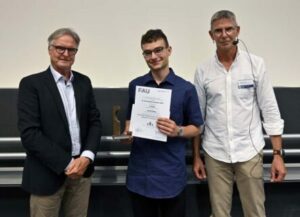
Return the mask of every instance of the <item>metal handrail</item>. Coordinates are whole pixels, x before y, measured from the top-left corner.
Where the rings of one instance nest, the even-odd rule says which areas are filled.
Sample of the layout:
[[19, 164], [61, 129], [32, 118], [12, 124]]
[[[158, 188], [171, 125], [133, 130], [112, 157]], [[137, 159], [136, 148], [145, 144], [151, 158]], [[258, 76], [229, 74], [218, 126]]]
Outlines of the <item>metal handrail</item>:
[[[0, 143], [3, 142], [21, 142], [21, 138], [19, 137], [0, 137]], [[120, 141], [121, 140], [117, 138], [119, 137], [109, 136], [102, 136], [101, 139], [101, 141], [108, 142], [116, 141]]]
[[[0, 137], [0, 143], [3, 142], [19, 142], [21, 141], [20, 137]], [[287, 140], [300, 139], [300, 134], [284, 134], [283, 133], [282, 138]], [[107, 142], [112, 141], [119, 141], [119, 139], [115, 139], [115, 137], [113, 136], [102, 136], [101, 139], [101, 141]], [[264, 135], [265, 140], [266, 139], [269, 139], [269, 137], [268, 135]]]
[[[97, 153], [96, 158], [100, 159], [103, 158], [125, 158], [129, 157], [130, 153], [129, 151], [100, 151], [98, 152]], [[0, 153], [0, 160], [21, 160], [25, 159], [27, 153], [23, 152], [6, 152], [4, 153]], [[21, 142], [21, 141], [20, 137], [0, 137], [0, 143], [9, 142]], [[300, 155], [300, 149], [286, 149], [285, 152], [286, 156], [296, 156]], [[283, 133], [282, 138], [287, 141], [288, 140], [300, 139], [300, 134], [284, 134]], [[114, 137], [112, 136], [102, 136], [102, 141], [107, 142], [119, 141], [119, 139], [114, 139]], [[265, 156], [271, 156], [272, 154], [272, 149], [264, 149], [263, 152]], [[270, 138], [267, 136], [265, 136], [265, 140], [266, 139]], [[191, 155], [191, 152], [188, 152], [187, 155]]]
[[[97, 151], [96, 159], [111, 158], [128, 158], [130, 154], [130, 152], [128, 151], [99, 151], [98, 153]], [[5, 153], [0, 153], [0, 160], [21, 160], [25, 159], [26, 155], [26, 153], [24, 152], [9, 152]], [[285, 151], [285, 155], [288, 156], [299, 156], [300, 154], [300, 149], [288, 149], [286, 150]], [[265, 149], [267, 150], [263, 150], [264, 157], [265, 156], [271, 156], [273, 152], [271, 149]], [[186, 154], [189, 155], [191, 155], [191, 153]]]

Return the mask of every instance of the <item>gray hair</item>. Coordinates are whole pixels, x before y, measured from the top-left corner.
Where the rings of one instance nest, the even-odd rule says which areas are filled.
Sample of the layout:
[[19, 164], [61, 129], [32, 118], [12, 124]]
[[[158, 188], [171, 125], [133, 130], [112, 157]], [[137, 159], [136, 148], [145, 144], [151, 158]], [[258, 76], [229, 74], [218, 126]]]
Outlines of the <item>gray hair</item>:
[[236, 17], [234, 13], [228, 10], [221, 10], [217, 12], [212, 16], [211, 21], [211, 28], [212, 30], [212, 26], [215, 21], [222, 19], [228, 19], [232, 20], [235, 24], [237, 27], [238, 25], [236, 21]]
[[48, 46], [50, 46], [51, 45], [53, 41], [62, 36], [67, 35], [71, 36], [75, 41], [78, 47], [80, 43], [80, 38], [78, 34], [73, 30], [69, 28], [61, 28], [59, 29], [58, 29], [51, 34], [48, 38]]

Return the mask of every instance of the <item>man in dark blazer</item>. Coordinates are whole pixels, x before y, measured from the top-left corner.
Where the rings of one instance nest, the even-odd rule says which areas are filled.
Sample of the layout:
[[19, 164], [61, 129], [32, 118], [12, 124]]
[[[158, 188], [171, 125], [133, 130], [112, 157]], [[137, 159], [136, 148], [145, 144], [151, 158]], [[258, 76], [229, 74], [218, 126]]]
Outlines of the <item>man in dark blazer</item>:
[[51, 216], [58, 216], [61, 206], [66, 217], [82, 217], [87, 215], [88, 202], [91, 183], [90, 177], [93, 172], [93, 163], [96, 152], [101, 139], [102, 129], [99, 112], [96, 106], [90, 79], [84, 75], [71, 70], [80, 41], [78, 34], [69, 28], [63, 28], [55, 31], [48, 37], [48, 51], [51, 63], [49, 68], [45, 71], [25, 77], [20, 81], [18, 103], [18, 125], [21, 136], [21, 140], [27, 155], [24, 166], [22, 186], [25, 190], [31, 193], [30, 200], [30, 212], [32, 217]]

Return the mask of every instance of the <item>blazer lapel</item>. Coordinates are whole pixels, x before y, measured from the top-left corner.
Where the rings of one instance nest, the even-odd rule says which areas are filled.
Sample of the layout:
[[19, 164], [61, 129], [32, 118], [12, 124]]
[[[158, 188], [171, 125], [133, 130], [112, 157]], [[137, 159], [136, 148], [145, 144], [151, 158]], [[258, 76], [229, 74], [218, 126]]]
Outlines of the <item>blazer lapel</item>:
[[76, 74], [76, 72], [73, 72], [74, 79], [72, 83], [74, 91], [76, 107], [76, 111], [78, 120], [80, 122], [81, 106], [80, 106], [82, 102], [81, 97], [82, 96], [81, 91], [83, 91], [80, 87], [80, 82], [78, 81], [79, 77]]
[[62, 99], [61, 98], [60, 94], [54, 79], [50, 69], [49, 67], [46, 72], [45, 81], [44, 81], [45, 83], [49, 89], [49, 91], [53, 97], [55, 104], [56, 102], [57, 108], [62, 118], [64, 123], [68, 130], [68, 122]]

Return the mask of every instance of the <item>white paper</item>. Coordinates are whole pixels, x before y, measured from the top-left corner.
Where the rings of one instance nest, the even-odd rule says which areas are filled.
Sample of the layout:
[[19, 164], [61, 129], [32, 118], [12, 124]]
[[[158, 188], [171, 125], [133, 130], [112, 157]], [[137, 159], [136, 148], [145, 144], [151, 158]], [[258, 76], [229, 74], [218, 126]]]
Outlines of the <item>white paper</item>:
[[157, 127], [156, 122], [158, 117], [164, 117], [169, 118], [170, 114], [170, 110], [171, 96], [172, 91], [170, 89], [154, 88], [147, 87], [141, 86], [136, 86], [135, 103], [132, 108], [131, 118], [130, 123], [130, 128], [133, 136], [138, 137], [150, 139], [160, 141], [167, 141], [167, 136], [159, 131]]

